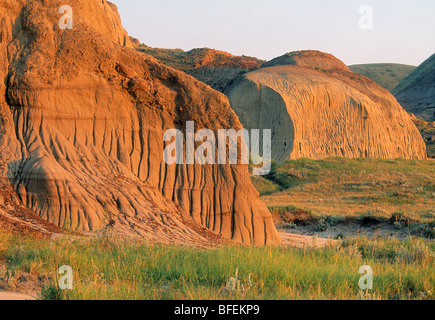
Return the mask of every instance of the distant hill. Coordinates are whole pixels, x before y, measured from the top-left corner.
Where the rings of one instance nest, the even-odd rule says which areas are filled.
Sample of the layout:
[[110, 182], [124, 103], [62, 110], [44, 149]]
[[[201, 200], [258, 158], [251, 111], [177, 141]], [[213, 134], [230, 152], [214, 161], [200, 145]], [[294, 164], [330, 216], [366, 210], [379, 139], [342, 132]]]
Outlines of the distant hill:
[[390, 91], [393, 89], [417, 67], [415, 66], [399, 64], [389, 64], [385, 63], [383, 64], [365, 64], [353, 65], [349, 66], [352, 72], [365, 76], [371, 79], [383, 87]]
[[253, 57], [243, 56], [235, 56], [227, 52], [206, 48], [200, 48], [191, 50], [186, 52], [180, 49], [169, 49], [153, 48], [143, 44], [136, 46], [137, 50], [153, 56], [164, 64], [185, 72], [199, 80], [209, 85], [216, 90], [223, 92], [228, 85], [241, 75], [245, 73], [259, 68], [265, 61]]
[[396, 87], [392, 91], [393, 94], [406, 110], [422, 118], [427, 121], [435, 121], [435, 53], [417, 68]]

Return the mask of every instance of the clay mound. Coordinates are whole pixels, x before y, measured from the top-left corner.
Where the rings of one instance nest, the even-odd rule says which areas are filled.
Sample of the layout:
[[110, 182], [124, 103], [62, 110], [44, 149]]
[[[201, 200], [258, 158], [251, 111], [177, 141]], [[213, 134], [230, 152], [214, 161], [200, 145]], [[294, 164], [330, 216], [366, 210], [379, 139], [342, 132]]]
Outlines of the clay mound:
[[274, 59], [263, 64], [262, 68], [277, 66], [284, 66], [291, 65], [310, 68], [324, 71], [326, 70], [345, 71], [350, 72], [350, 69], [342, 62], [330, 54], [318, 51], [310, 50], [304, 51], [299, 51], [287, 53], [280, 57]]
[[137, 46], [137, 49], [156, 58], [164, 64], [185, 72], [199, 80], [209, 85], [216, 90], [223, 92], [225, 88], [241, 75], [248, 71], [258, 69], [265, 62], [256, 58], [244, 56], [235, 56], [227, 52], [204, 48], [194, 49], [187, 52], [180, 49], [168, 49], [152, 48], [143, 44]]
[[391, 91], [403, 107], [409, 112], [421, 117], [427, 121], [435, 121], [435, 54], [434, 54], [408, 76], [395, 88]]
[[154, 59], [127, 47], [130, 43], [113, 5], [105, 1], [74, 0], [69, 3], [74, 11], [74, 29], [61, 31], [58, 26], [59, 8], [63, 3], [55, 0], [39, 1], [0, 0], [0, 10], [5, 13], [0, 24], [0, 57], [3, 62], [0, 71], [1, 84], [0, 91], [1, 128], [0, 133], [0, 158], [8, 168], [3, 176], [4, 186], [12, 185], [17, 197], [11, 196], [17, 204], [26, 206], [43, 219], [57, 226], [78, 231], [94, 231], [113, 224], [121, 234], [140, 237], [152, 241], [190, 243], [217, 241], [217, 234], [241, 243], [261, 245], [281, 243], [269, 212], [251, 184], [247, 167], [242, 165], [166, 165], [163, 160], [163, 133], [168, 129], [177, 128], [184, 131], [186, 120], [194, 120], [197, 128], [208, 128], [216, 131], [221, 128], [242, 128], [241, 124], [230, 106], [226, 97], [183, 73], [165, 66]]
[[[382, 158], [399, 158], [422, 159], [426, 157], [425, 145], [418, 131], [408, 115], [389, 92], [369, 79], [350, 72], [345, 65], [338, 60], [334, 62], [329, 55], [322, 55], [317, 52], [288, 55], [299, 64], [265, 67], [246, 74], [225, 92], [244, 127], [248, 129], [272, 129], [272, 156], [275, 161], [281, 162], [289, 159], [308, 158], [319, 159], [332, 156], [355, 158], [361, 157]], [[314, 61], [310, 62], [308, 57], [314, 57]]]

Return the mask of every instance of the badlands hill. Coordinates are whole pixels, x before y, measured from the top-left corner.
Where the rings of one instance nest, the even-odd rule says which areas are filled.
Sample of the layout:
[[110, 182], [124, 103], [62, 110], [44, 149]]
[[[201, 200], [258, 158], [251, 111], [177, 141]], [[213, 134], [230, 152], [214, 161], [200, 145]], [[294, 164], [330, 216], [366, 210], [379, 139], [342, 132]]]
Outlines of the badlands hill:
[[393, 89], [405, 78], [413, 71], [416, 69], [416, 66], [388, 63], [381, 63], [379, 64], [365, 64], [353, 65], [349, 66], [350, 70], [355, 73], [366, 77], [371, 79], [378, 84], [384, 88], [390, 91]]
[[435, 54], [434, 54], [416, 69], [395, 88], [391, 91], [403, 107], [409, 112], [421, 117], [427, 121], [435, 121]]
[[205, 48], [194, 49], [187, 52], [180, 49], [167, 49], [153, 48], [142, 44], [137, 46], [138, 50], [154, 57], [163, 63], [167, 65], [187, 73], [199, 80], [209, 85], [216, 90], [223, 92], [228, 85], [241, 75], [249, 71], [260, 68], [264, 61], [252, 57], [242, 56], [235, 56], [226, 52]]
[[166, 165], [163, 159], [163, 132], [175, 128], [183, 131], [187, 120], [195, 121], [197, 128], [208, 128], [215, 131], [221, 128], [241, 129], [241, 124], [225, 96], [182, 72], [166, 66], [151, 57], [135, 50], [122, 26], [115, 6], [106, 1], [72, 0], [67, 3], [73, 8], [74, 20], [73, 29], [60, 29], [58, 23], [61, 16], [59, 9], [65, 2], [56, 0], [0, 0], [0, 79], [0, 136], [1, 182], [0, 217], [20, 221], [20, 210], [28, 212], [28, 219], [37, 225], [50, 224], [50, 228], [60, 227], [81, 232], [95, 231], [108, 226], [115, 228], [121, 235], [139, 237], [153, 241], [188, 243], [210, 243], [222, 237], [242, 243], [260, 245], [281, 243], [270, 214], [251, 184], [247, 165]]
[[368, 78], [355, 74], [343, 63], [331, 55], [316, 51], [300, 51], [287, 54], [264, 64], [262, 68], [246, 74], [238, 80], [225, 92], [229, 97], [231, 105], [246, 128], [272, 129], [272, 157], [279, 162], [306, 157], [318, 159], [330, 156], [349, 157], [398, 158], [421, 159], [426, 158], [426, 149], [421, 136], [407, 113], [389, 92]]

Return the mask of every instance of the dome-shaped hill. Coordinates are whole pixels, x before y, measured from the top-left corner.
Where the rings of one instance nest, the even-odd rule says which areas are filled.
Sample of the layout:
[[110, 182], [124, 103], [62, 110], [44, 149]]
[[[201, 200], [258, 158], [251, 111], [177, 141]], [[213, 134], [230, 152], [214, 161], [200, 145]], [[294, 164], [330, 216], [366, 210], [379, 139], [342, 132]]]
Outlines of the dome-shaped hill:
[[279, 66], [292, 65], [311, 68], [319, 70], [333, 70], [350, 71], [350, 69], [341, 61], [336, 58], [332, 55], [327, 53], [322, 52], [313, 50], [307, 50], [303, 51], [299, 51], [287, 53], [282, 56], [276, 58], [263, 64], [261, 68], [265, 68], [275, 66]]
[[306, 157], [316, 159], [332, 156], [355, 158], [360, 157], [383, 158], [403, 158], [420, 159], [426, 157], [425, 145], [417, 129], [406, 112], [389, 92], [369, 79], [353, 73], [342, 63], [331, 55], [306, 51], [288, 54], [264, 65], [261, 69], [248, 73], [238, 80], [225, 92], [229, 98], [232, 107], [246, 129], [272, 129], [272, 156], [278, 162]]

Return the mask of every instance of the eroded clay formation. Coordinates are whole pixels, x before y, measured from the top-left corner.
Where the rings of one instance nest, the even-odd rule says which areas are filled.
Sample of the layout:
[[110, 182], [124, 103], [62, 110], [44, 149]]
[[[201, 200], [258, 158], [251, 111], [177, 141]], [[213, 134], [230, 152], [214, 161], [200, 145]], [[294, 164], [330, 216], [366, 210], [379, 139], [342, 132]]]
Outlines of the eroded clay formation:
[[346, 65], [331, 55], [316, 51], [301, 51], [287, 54], [263, 65], [261, 69], [246, 74], [238, 80], [226, 91], [232, 106], [244, 127], [248, 129], [263, 128], [272, 128], [272, 156], [274, 160], [280, 162], [291, 159], [308, 158], [319, 159], [332, 156], [355, 158], [363, 157], [378, 158], [397, 158], [422, 159], [426, 157], [426, 148], [420, 134], [407, 113], [389, 92], [369, 79], [352, 73]]
[[80, 0], [68, 1], [74, 12], [74, 29], [61, 30], [58, 25], [59, 9], [65, 3], [54, 0], [0, 0], [0, 80], [0, 108], [1, 112], [0, 157], [4, 164], [2, 180], [3, 186], [12, 186], [15, 194], [14, 202], [28, 208], [44, 219], [57, 226], [80, 231], [93, 231], [113, 223], [121, 234], [134, 235], [153, 241], [183, 242], [210, 241], [215, 233], [241, 243], [261, 245], [281, 243], [270, 214], [251, 184], [247, 165], [166, 165], [163, 160], [163, 133], [168, 129], [177, 128], [183, 130], [186, 121], [193, 120], [198, 128], [217, 130], [221, 128], [242, 128], [226, 97], [191, 77], [131, 48], [129, 37], [122, 27], [115, 6], [103, 0]]

